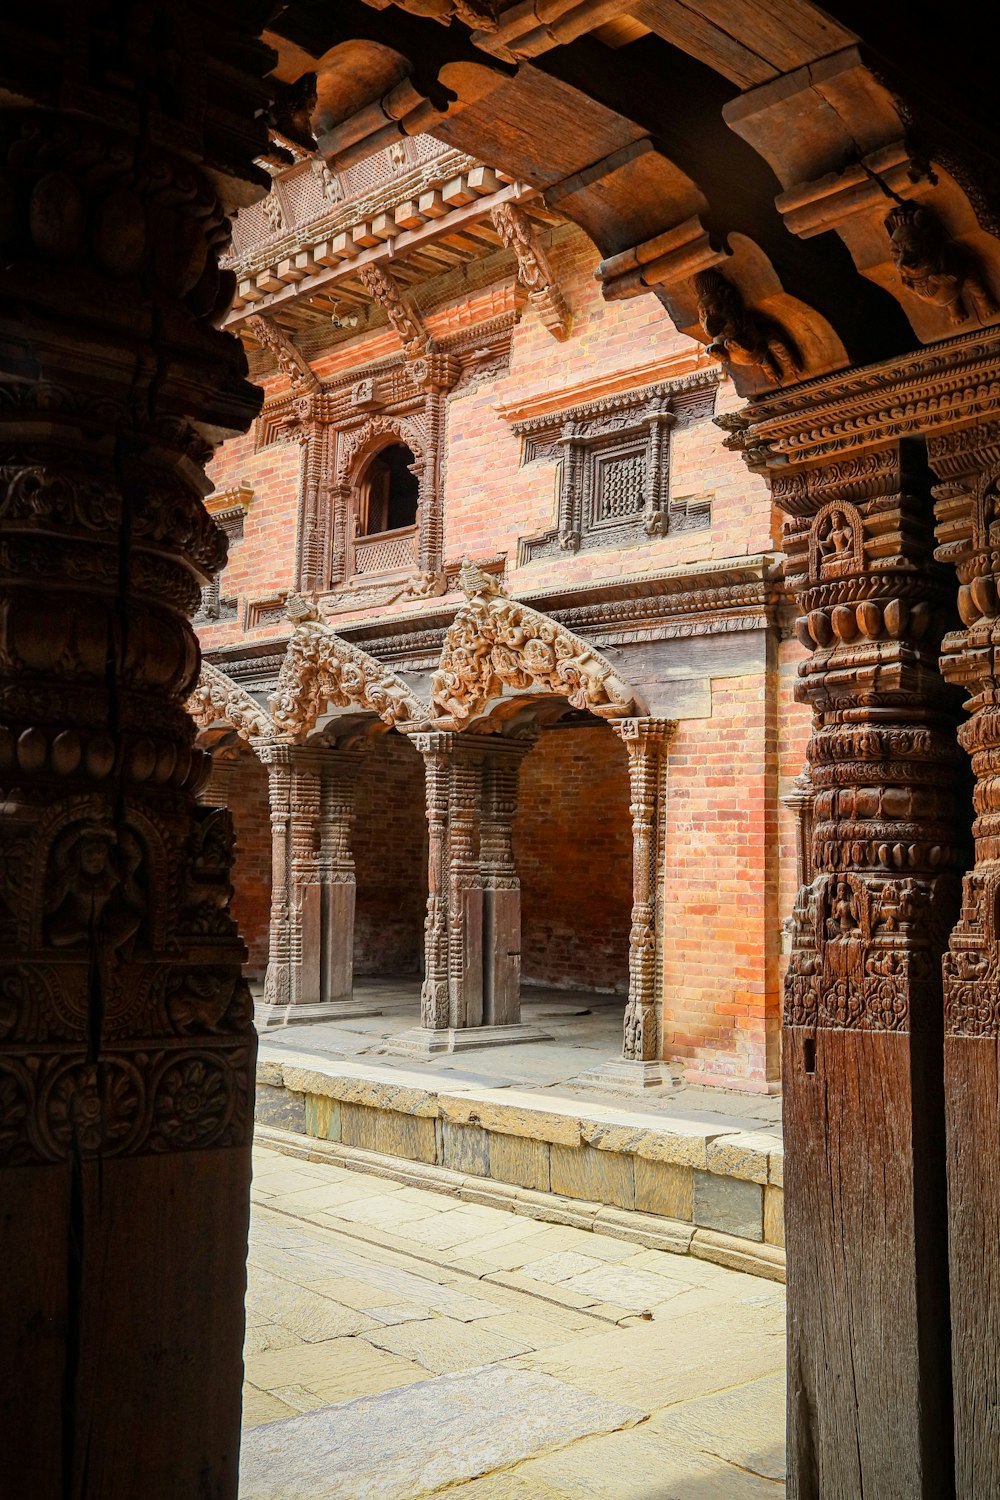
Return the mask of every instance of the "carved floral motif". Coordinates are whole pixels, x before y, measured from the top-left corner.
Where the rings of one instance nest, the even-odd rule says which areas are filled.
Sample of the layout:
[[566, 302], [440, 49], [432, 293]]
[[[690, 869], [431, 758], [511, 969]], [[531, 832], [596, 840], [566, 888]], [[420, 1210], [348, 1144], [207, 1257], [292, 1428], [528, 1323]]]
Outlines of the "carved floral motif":
[[622, 718], [635, 708], [634, 692], [600, 653], [548, 616], [510, 599], [492, 578], [467, 564], [462, 570], [461, 582], [468, 601], [458, 612], [447, 633], [439, 665], [432, 681], [432, 705], [442, 724], [461, 726], [506, 690], [522, 691], [540, 688], [566, 697], [575, 708], [588, 709], [602, 718]]
[[339, 636], [335, 631], [308, 611], [302, 618], [300, 601], [291, 606], [300, 613], [289, 642], [271, 705], [273, 722], [279, 732], [296, 740], [304, 739], [328, 704], [341, 707], [354, 706], [374, 712], [388, 725], [418, 726], [430, 720], [431, 712], [392, 670]]

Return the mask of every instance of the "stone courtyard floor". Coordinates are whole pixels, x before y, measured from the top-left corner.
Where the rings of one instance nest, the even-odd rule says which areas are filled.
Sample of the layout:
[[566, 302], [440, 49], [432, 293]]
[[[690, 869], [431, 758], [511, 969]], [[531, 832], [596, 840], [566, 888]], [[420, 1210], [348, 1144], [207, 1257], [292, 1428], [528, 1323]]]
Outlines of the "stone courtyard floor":
[[257, 1148], [252, 1199], [241, 1500], [415, 1500], [424, 1496], [459, 1496], [463, 1500], [778, 1500], [783, 1494], [784, 1288], [710, 1263], [527, 1218], [350, 1170]]

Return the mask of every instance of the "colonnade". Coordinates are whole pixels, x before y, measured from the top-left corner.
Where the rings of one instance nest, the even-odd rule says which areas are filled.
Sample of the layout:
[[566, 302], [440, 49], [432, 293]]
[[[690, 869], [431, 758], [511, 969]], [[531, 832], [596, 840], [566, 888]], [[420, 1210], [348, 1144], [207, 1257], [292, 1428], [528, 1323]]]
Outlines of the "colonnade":
[[[203, 727], [228, 723], [250, 745], [267, 770], [272, 836], [272, 892], [264, 1019], [269, 1026], [380, 1013], [380, 1000], [354, 994], [353, 964], [356, 881], [352, 842], [359, 774], [375, 736], [391, 727], [403, 734], [423, 760], [428, 843], [428, 888], [419, 1025], [390, 1043], [400, 1051], [423, 1054], [543, 1036], [521, 1021], [521, 893], [513, 846], [521, 766], [540, 733], [530, 712], [490, 733], [479, 727], [436, 728], [434, 704], [400, 717], [385, 702], [398, 703], [398, 695], [381, 696], [383, 723], [375, 714], [368, 684], [380, 676], [383, 690], [392, 674], [313, 617], [297, 626], [326, 657], [356, 668], [317, 689], [315, 673], [301, 668], [307, 657], [295, 632], [286, 659], [298, 665], [280, 680], [270, 715], [215, 667], [207, 665], [189, 706]], [[617, 1084], [656, 1085], [668, 1079], [661, 1066], [663, 887], [667, 758], [674, 721], [632, 714], [607, 719], [628, 753], [633, 853], [633, 897], [622, 1055], [599, 1071]], [[335, 718], [319, 730], [327, 693], [364, 713], [365, 732], [352, 715], [338, 737]], [[304, 695], [312, 706], [303, 718], [297, 705]], [[297, 743], [282, 726], [292, 723]]]

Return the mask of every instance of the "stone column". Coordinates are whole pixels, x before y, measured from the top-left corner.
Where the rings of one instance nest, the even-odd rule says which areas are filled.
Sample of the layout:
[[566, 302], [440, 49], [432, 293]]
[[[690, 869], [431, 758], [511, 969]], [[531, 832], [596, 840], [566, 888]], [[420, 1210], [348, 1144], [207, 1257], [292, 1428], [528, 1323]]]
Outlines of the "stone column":
[[355, 882], [350, 833], [354, 815], [354, 791], [362, 753], [318, 745], [262, 744], [257, 748], [268, 770], [272, 828], [272, 899], [269, 961], [265, 986], [266, 1026], [312, 1023], [382, 1013], [379, 1006], [353, 1000], [353, 965]]
[[800, 664], [796, 698], [814, 709], [808, 756], [815, 793], [812, 880], [797, 894], [785, 991], [783, 1046], [786, 1241], [788, 1254], [788, 1463], [795, 1494], [929, 1500], [952, 1492], [940, 959], [957, 909], [958, 873], [965, 863], [955, 697], [936, 668], [940, 637], [952, 609], [948, 574], [934, 565], [930, 482], [922, 444], [897, 435], [903, 377], [890, 366], [776, 395], [725, 421], [754, 465], [768, 472], [774, 500], [785, 513], [786, 578], [801, 607], [795, 632], [811, 654]]
[[629, 944], [629, 989], [625, 1012], [622, 1057], [583, 1075], [590, 1084], [618, 1088], [658, 1087], [678, 1083], [662, 1064], [661, 1026], [663, 958], [663, 884], [665, 877], [665, 825], [668, 748], [678, 724], [674, 720], [645, 717], [611, 722], [610, 727], [627, 748], [633, 849], [633, 898]]
[[[421, 1026], [398, 1036], [388, 1044], [389, 1050], [418, 1055], [508, 1042], [543, 1039], [547, 1034], [519, 1023], [489, 1019], [499, 989], [502, 1006], [510, 1008], [510, 955], [484, 946], [484, 909], [496, 914], [491, 899], [486, 901], [486, 881], [494, 877], [494, 857], [500, 855], [495, 879], [510, 878], [512, 857], [508, 864], [509, 833], [503, 830], [511, 789], [503, 771], [498, 780], [484, 772], [489, 759], [515, 766], [521, 755], [498, 737], [435, 731], [412, 736], [425, 761], [429, 836], [427, 917], [425, 924], [425, 977], [421, 993]], [[485, 850], [490, 872], [483, 874], [484, 788], [488, 783], [490, 814]]]
[[928, 457], [941, 482], [935, 487], [939, 560], [957, 567], [960, 626], [943, 639], [941, 665], [945, 677], [965, 690], [970, 718], [959, 729], [959, 741], [971, 757], [973, 776], [975, 863], [964, 879], [962, 909], [944, 960], [944, 1063], [946, 1104], [952, 1354], [956, 1449], [956, 1494], [963, 1500], [995, 1492], [1000, 1484], [1000, 1434], [984, 1416], [1000, 1398], [1000, 1301], [1000, 1266], [997, 1255], [997, 1226], [1000, 1221], [1000, 720], [1000, 629], [1000, 421], [930, 440]]
[[225, 555], [225, 539], [202, 505], [212, 443], [249, 425], [260, 404], [238, 342], [217, 330], [233, 288], [216, 263], [229, 238], [227, 210], [259, 193], [265, 73], [272, 55], [253, 41], [267, 14], [254, 0], [204, 36], [192, 11], [164, 0], [151, 16], [133, 6], [3, 12], [4, 87], [0, 104], [0, 823], [0, 1317], [7, 1355], [0, 1370], [0, 1486], [35, 1500], [141, 1495], [148, 1500], [237, 1496], [244, 1289], [255, 1043], [241, 941], [228, 911], [233, 833], [228, 813], [196, 802], [207, 765], [183, 705], [198, 676], [199, 651], [188, 620]]
[[521, 896], [513, 849], [513, 824], [517, 811], [520, 768], [524, 757], [535, 742], [536, 736], [511, 738], [494, 737], [486, 753], [483, 770], [483, 797], [480, 844], [480, 868], [483, 897], [483, 937], [484, 979], [483, 1020], [486, 1025], [504, 1026], [520, 1024], [521, 930]]

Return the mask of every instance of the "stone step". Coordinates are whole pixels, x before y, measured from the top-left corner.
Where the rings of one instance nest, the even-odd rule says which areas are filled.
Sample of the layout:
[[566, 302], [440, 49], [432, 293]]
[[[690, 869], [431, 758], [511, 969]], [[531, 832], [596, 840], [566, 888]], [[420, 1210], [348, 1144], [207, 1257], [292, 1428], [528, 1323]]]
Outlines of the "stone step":
[[257, 1064], [257, 1138], [292, 1154], [324, 1159], [546, 1220], [593, 1229], [654, 1248], [689, 1254], [776, 1280], [784, 1280], [782, 1144], [777, 1132], [726, 1128], [724, 1120], [682, 1117], [512, 1088], [493, 1089], [446, 1077], [285, 1051], [281, 1059], [263, 1059]]

